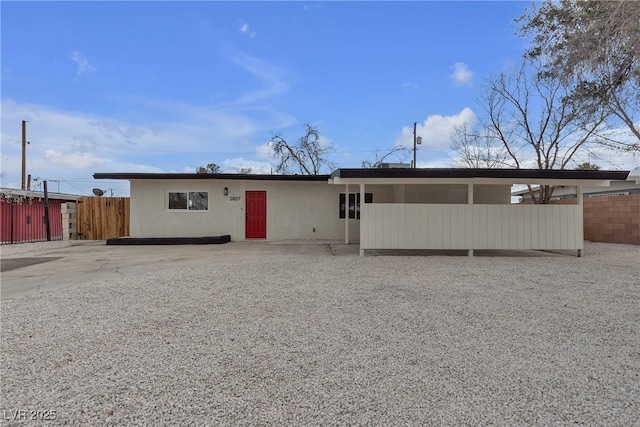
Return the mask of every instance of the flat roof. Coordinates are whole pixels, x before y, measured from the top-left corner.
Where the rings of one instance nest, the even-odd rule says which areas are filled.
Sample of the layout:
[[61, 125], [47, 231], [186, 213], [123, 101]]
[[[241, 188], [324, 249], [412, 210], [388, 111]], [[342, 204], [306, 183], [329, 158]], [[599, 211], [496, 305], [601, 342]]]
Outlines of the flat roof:
[[[0, 194], [7, 196], [20, 196], [27, 197], [44, 198], [44, 192], [39, 190], [38, 191], [32, 190], [27, 190], [7, 188], [0, 188]], [[61, 200], [74, 201], [81, 197], [85, 196], [71, 194], [48, 191], [48, 198], [55, 200]]]
[[356, 179], [395, 178], [460, 178], [464, 179], [475, 178], [491, 178], [522, 179], [528, 180], [535, 179], [605, 180], [626, 180], [630, 171], [610, 171], [602, 170], [594, 171], [572, 170], [509, 169], [483, 169], [461, 168], [424, 168], [408, 169], [404, 168], [392, 169], [369, 169], [356, 168], [352, 169], [338, 169], [331, 174], [331, 178]]
[[136, 179], [143, 180], [159, 179], [163, 180], [170, 179], [205, 179], [228, 180], [258, 180], [281, 181], [318, 181], [327, 182], [331, 175], [283, 175], [261, 174], [240, 174], [222, 173], [218, 174], [202, 173], [124, 173], [94, 173], [94, 179], [109, 179], [132, 180]]
[[596, 171], [570, 170], [506, 169], [439, 168], [378, 168], [374, 169], [356, 168], [342, 168], [335, 170], [331, 175], [283, 175], [261, 174], [242, 174], [222, 173], [218, 174], [196, 173], [94, 173], [94, 179], [148, 180], [163, 180], [174, 179], [197, 180], [238, 180], [293, 181], [344, 183], [355, 183], [359, 182], [376, 183], [440, 183], [444, 182], [511, 183], [524, 183], [553, 184], [561, 181], [567, 185], [582, 185], [590, 182], [594, 185], [607, 185], [610, 180], [626, 180], [630, 171], [618, 171], [600, 170]]

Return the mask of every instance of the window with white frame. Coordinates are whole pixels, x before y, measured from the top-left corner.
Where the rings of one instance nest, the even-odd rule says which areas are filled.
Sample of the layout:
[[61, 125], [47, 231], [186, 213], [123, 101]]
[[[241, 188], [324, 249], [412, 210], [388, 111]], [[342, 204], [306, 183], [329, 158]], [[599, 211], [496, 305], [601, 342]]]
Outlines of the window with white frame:
[[[349, 203], [348, 206], [348, 219], [360, 219], [360, 204], [361, 200], [360, 193], [349, 193], [348, 196]], [[339, 219], [345, 219], [346, 215], [346, 194], [342, 192], [339, 196]], [[365, 203], [373, 203], [373, 193], [365, 193]]]
[[169, 191], [167, 199], [167, 209], [171, 211], [208, 211], [208, 192], [197, 191], [195, 192], [181, 192]]

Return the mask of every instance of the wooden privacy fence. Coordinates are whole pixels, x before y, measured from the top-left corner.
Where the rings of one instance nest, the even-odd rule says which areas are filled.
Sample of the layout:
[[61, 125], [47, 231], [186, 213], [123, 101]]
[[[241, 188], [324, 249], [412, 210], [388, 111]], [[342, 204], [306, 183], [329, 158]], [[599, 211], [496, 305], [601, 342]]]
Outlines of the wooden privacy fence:
[[77, 212], [77, 235], [79, 240], [103, 240], [111, 238], [129, 236], [130, 210], [130, 198], [106, 197], [82, 197], [77, 200], [78, 205]]

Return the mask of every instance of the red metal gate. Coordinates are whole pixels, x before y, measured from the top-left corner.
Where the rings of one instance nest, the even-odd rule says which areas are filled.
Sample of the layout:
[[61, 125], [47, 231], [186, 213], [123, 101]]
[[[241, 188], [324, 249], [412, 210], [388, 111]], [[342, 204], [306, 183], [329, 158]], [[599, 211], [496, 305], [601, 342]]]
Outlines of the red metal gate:
[[[0, 244], [6, 244], [43, 241], [47, 241], [47, 233], [45, 219], [45, 206], [44, 199], [35, 197], [23, 196], [9, 196], [0, 193]], [[66, 201], [49, 199], [49, 219], [51, 240], [61, 240], [63, 236], [61, 205]]]

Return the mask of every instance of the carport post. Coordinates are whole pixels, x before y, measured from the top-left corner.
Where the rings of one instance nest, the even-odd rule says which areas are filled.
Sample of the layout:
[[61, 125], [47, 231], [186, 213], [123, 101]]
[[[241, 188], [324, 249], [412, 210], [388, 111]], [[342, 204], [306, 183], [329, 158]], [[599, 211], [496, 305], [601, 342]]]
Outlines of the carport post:
[[[360, 187], [360, 207], [359, 205], [360, 222], [358, 223], [359, 231], [359, 245], [363, 244], [362, 243], [363, 230], [362, 229], [363, 208], [365, 203], [365, 184], [361, 182]], [[360, 255], [364, 257], [364, 250], [360, 248]]]
[[345, 184], [345, 207], [344, 211], [345, 219], [345, 245], [349, 245], [349, 184]]
[[[584, 212], [583, 197], [582, 186], [576, 186], [576, 190], [577, 202], [578, 203], [582, 218], [582, 231], [581, 229], [583, 242], [584, 242]], [[583, 249], [578, 249], [577, 252], [577, 257], [582, 257], [583, 255]]]
[[[469, 184], [468, 185], [468, 191], [467, 204], [472, 205], [473, 205], [473, 184], [471, 183]], [[471, 230], [473, 222], [473, 217], [472, 219], [472, 223], [470, 224], [466, 224], [467, 233], [471, 243], [470, 244], [472, 248], [473, 246], [473, 230]], [[469, 257], [473, 257], [473, 253], [474, 253], [473, 249], [469, 249], [468, 251], [468, 255]]]

